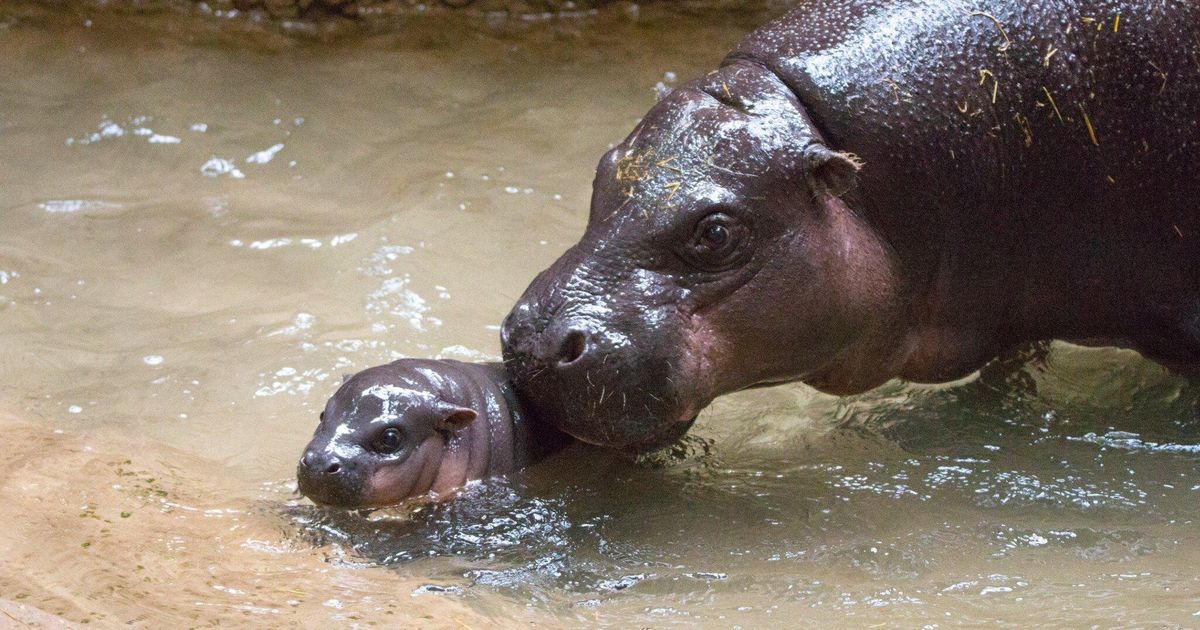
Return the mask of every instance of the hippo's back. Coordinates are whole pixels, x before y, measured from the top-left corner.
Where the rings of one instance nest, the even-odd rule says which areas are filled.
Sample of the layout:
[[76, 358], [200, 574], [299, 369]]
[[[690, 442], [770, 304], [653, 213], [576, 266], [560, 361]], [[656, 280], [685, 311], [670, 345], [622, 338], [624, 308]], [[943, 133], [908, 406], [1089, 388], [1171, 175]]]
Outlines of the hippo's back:
[[[1008, 0], [812, 0], [749, 36], [732, 54], [730, 59], [751, 59], [770, 67], [795, 91], [826, 141], [836, 149], [853, 152], [865, 160], [855, 206], [887, 237], [919, 279], [949, 265], [972, 269], [977, 277], [1044, 282], [1064, 293], [1110, 292], [1078, 308], [1120, 309], [1132, 302], [1155, 302], [1174, 319], [1200, 316], [1200, 132], [1200, 3], [1188, 1]], [[1038, 275], [1055, 268], [1068, 269], [1054, 277]]]

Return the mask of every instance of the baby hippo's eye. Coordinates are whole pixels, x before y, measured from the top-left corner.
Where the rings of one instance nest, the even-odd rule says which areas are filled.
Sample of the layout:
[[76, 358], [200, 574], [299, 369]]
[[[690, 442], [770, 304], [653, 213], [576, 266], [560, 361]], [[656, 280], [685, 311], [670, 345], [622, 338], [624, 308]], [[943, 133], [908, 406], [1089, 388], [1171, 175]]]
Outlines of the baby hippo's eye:
[[376, 451], [383, 454], [391, 454], [397, 452], [400, 448], [402, 444], [400, 429], [393, 427], [389, 427], [380, 432], [373, 441], [373, 446]]

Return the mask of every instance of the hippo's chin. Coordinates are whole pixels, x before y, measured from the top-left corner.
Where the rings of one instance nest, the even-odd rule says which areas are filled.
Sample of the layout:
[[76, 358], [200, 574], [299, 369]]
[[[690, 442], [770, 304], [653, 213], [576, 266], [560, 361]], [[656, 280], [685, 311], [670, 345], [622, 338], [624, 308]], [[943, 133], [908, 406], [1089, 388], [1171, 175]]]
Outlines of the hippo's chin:
[[363, 501], [362, 493], [351, 488], [353, 484], [331, 483], [326, 480], [314, 480], [309, 476], [302, 473], [298, 476], [298, 490], [315, 504], [326, 507], [348, 509], [368, 507]]
[[583, 442], [635, 455], [649, 453], [672, 445], [684, 436], [694, 423], [699, 414], [695, 414], [686, 420], [665, 423], [653, 430], [649, 435], [635, 440], [622, 442], [613, 440], [612, 436], [606, 436], [596, 439], [590, 437], [587, 433], [572, 436]]
[[697, 413], [686, 421], [669, 423], [665, 425], [657, 432], [645, 440], [641, 440], [624, 445], [621, 449], [628, 452], [636, 454], [646, 453], [668, 447], [682, 438], [690, 429], [698, 417]]

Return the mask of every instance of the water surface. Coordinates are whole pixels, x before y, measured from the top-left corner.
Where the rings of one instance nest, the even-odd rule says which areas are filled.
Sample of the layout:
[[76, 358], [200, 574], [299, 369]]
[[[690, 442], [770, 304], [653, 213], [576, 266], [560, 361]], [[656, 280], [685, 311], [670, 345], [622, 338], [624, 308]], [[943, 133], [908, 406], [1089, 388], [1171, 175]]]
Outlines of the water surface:
[[0, 10], [0, 476], [0, 599], [101, 626], [261, 623], [478, 627], [494, 624], [756, 627], [1193, 626], [1200, 622], [1200, 473], [1198, 389], [1127, 352], [1055, 346], [1028, 366], [996, 365], [968, 381], [935, 388], [894, 383], [868, 395], [839, 401], [795, 385], [728, 396], [704, 413], [690, 438], [674, 450], [636, 462], [579, 446], [529, 471], [476, 486], [450, 505], [366, 515], [321, 512], [294, 495], [293, 467], [340, 375], [403, 356], [495, 359], [499, 322], [531, 277], [576, 240], [584, 225], [594, 162], [653, 103], [653, 88], [707, 71], [760, 18], [613, 12], [515, 27], [472, 19], [412, 22], [323, 40], [287, 36], [234, 19], [56, 11], [16, 5]]

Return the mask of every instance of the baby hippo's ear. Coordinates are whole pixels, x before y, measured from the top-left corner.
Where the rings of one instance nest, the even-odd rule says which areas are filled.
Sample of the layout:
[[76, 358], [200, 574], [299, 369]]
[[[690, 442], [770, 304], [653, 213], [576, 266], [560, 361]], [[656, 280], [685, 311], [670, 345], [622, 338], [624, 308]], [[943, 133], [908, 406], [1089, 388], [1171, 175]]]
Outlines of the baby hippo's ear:
[[471, 409], [455, 405], [449, 403], [441, 402], [437, 408], [437, 416], [434, 423], [435, 429], [439, 431], [451, 432], [455, 432], [463, 429], [472, 423], [477, 417], [477, 413]]
[[809, 145], [804, 151], [805, 165], [809, 182], [815, 194], [829, 194], [837, 198], [849, 191], [854, 185], [856, 176], [863, 166], [862, 160], [852, 153], [834, 151], [821, 143]]

